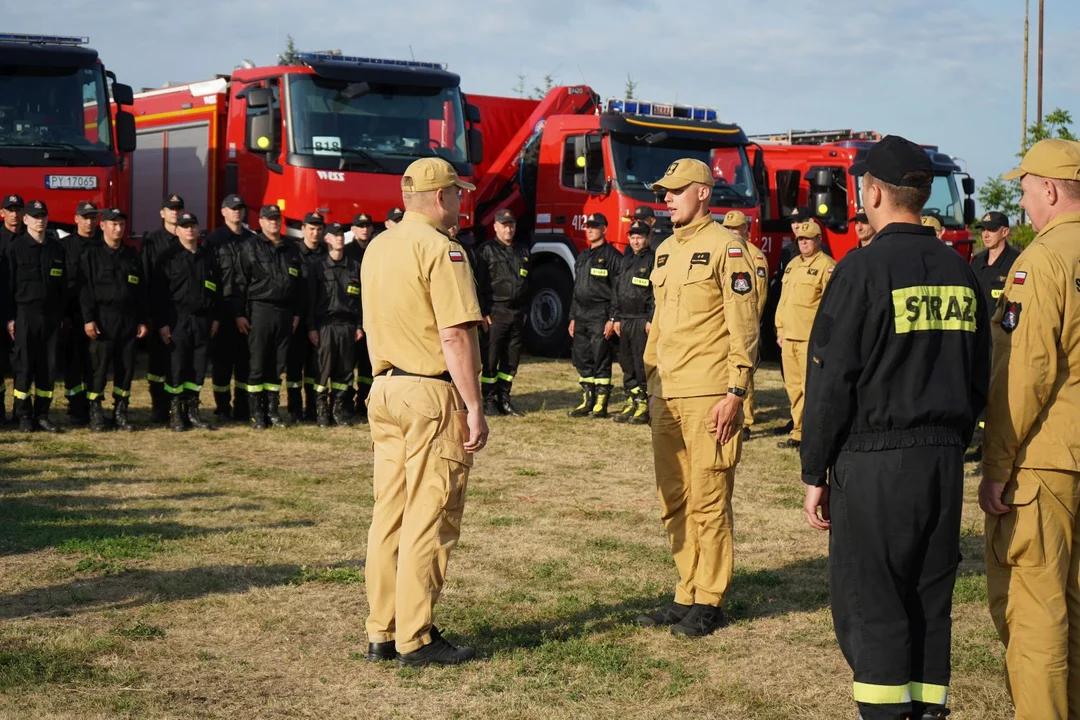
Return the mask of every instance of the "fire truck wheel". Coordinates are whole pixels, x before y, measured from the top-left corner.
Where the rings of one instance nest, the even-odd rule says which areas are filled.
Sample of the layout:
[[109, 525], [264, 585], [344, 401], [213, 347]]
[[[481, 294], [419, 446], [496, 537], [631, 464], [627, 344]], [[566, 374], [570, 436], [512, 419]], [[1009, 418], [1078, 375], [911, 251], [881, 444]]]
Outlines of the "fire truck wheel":
[[528, 322], [523, 333], [526, 350], [532, 354], [549, 357], [563, 357], [568, 354], [570, 343], [568, 331], [570, 303], [572, 298], [573, 282], [569, 271], [554, 263], [541, 265], [533, 270], [530, 278], [532, 291], [528, 306]]

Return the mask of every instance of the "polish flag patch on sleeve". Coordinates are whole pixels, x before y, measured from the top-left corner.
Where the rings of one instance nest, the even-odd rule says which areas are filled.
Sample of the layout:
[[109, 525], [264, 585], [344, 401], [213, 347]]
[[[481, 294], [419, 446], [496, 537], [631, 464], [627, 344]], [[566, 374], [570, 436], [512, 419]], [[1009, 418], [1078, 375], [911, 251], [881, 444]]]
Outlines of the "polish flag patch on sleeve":
[[1027, 271], [1018, 271], [1014, 274], [1013, 283], [1015, 285], [1024, 285], [1026, 281], [1027, 275]]
[[727, 252], [729, 258], [738, 258], [743, 257], [743, 252], [741, 248], [730, 247]]
[[463, 252], [456, 250], [449, 250], [449, 259], [453, 262], [465, 262], [465, 256]]

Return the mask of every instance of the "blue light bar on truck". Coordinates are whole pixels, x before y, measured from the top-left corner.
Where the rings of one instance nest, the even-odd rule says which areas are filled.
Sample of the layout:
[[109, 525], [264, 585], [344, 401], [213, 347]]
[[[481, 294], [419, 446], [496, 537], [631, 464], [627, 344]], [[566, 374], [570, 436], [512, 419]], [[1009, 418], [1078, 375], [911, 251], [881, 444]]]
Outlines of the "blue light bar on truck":
[[607, 101], [607, 111], [620, 114], [649, 117], [660, 117], [693, 120], [707, 122], [718, 122], [719, 115], [717, 110], [712, 108], [646, 102], [635, 100], [620, 100], [612, 98]]
[[86, 45], [89, 41], [89, 37], [62, 36], [9, 33], [0, 33], [0, 42], [8, 42], [34, 44]]
[[415, 61], [380, 59], [341, 55], [333, 53], [296, 53], [295, 58], [303, 62], [312, 61], [335, 61], [362, 64], [419, 68], [441, 70], [446, 70], [446, 63], [436, 63]]

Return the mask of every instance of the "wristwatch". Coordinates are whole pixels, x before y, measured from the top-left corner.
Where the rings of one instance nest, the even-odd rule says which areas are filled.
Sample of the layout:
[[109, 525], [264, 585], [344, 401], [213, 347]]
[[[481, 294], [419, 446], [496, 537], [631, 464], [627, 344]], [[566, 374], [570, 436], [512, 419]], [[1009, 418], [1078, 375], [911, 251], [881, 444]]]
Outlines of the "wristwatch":
[[735, 387], [729, 387], [727, 392], [741, 398], [746, 396], [747, 392], [746, 389]]

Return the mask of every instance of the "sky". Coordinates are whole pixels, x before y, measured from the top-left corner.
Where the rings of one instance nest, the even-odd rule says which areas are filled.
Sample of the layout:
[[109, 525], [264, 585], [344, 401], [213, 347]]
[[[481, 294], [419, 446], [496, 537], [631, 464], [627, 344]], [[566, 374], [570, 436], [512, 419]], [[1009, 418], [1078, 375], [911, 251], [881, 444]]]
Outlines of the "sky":
[[[46, 0], [42, 3], [11, 3], [2, 11], [6, 31], [88, 36], [108, 68], [137, 89], [225, 75], [245, 59], [271, 65], [291, 34], [300, 50], [339, 49], [346, 54], [443, 62], [461, 77], [464, 92], [512, 96], [521, 73], [529, 91], [551, 73], [557, 84], [589, 84], [603, 97], [623, 96], [627, 75], [636, 80], [639, 99], [716, 107], [724, 121], [738, 123], [750, 134], [802, 129], [849, 128], [899, 134], [959, 158], [979, 184], [1016, 166], [1021, 134], [1024, 0], [905, 0], [899, 3], [845, 0], [497, 0], [378, 2], [367, 0], [187, 0], [179, 4], [151, 0]], [[1072, 112], [1080, 123], [1080, 3], [1074, 0], [1046, 0], [1044, 115], [1057, 106]], [[1029, 123], [1035, 122], [1037, 0], [1032, 0]]]

